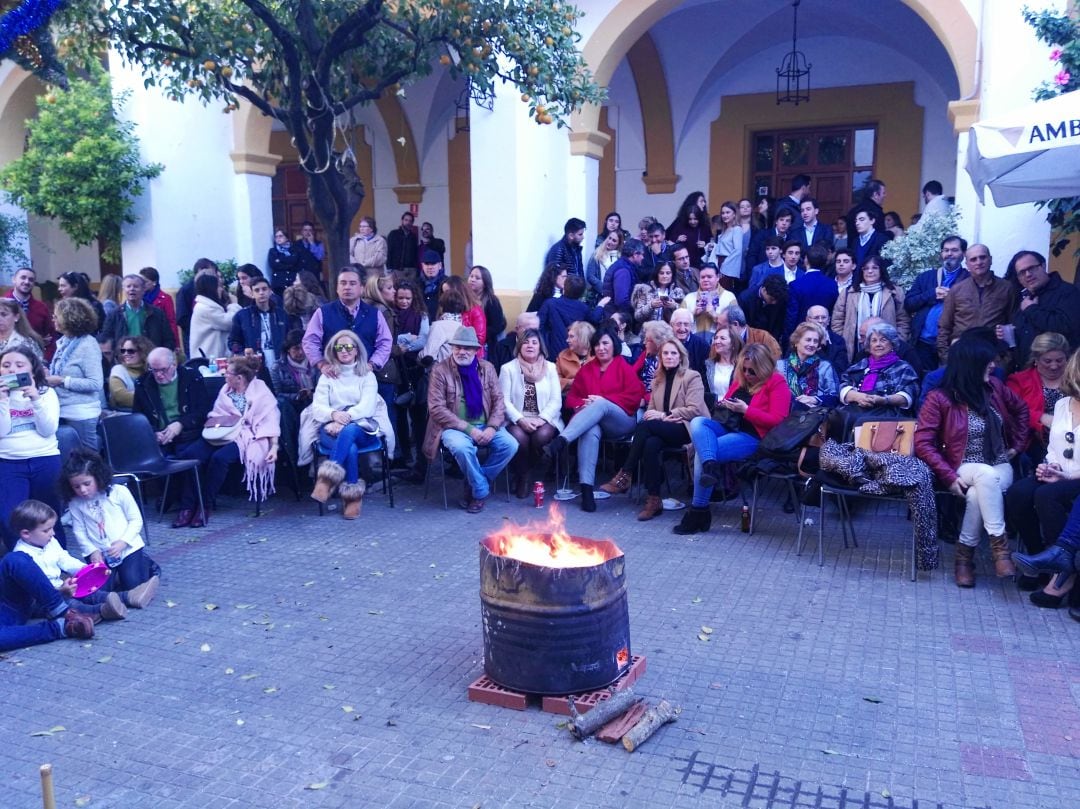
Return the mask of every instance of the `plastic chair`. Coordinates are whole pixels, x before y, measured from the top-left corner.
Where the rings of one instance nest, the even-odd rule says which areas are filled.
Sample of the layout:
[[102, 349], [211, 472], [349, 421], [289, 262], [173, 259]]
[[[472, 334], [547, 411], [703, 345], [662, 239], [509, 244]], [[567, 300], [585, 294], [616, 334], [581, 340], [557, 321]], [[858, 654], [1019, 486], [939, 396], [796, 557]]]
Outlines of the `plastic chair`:
[[205, 513], [200, 481], [198, 460], [176, 460], [166, 458], [162, 452], [154, 430], [144, 415], [136, 413], [126, 414], [118, 414], [102, 419], [101, 429], [106, 457], [117, 476], [127, 477], [135, 482], [139, 502], [143, 504], [142, 482], [158, 478], [165, 479], [159, 515], [159, 521], [164, 513], [171, 477], [176, 474], [189, 471], [194, 473], [200, 515]]
[[[378, 435], [380, 443], [378, 448], [374, 448], [359, 454], [368, 455], [374, 453], [379, 453], [381, 465], [381, 480], [382, 492], [387, 494], [390, 508], [394, 508], [394, 498], [392, 480], [390, 473], [390, 463], [384, 435], [380, 431]], [[320, 449], [317, 438], [313, 446], [313, 461], [311, 467], [313, 476], [318, 468], [321, 460], [327, 457]], [[318, 503], [319, 516], [325, 515], [325, 503]], [[297, 500], [301, 499], [297, 486]]]

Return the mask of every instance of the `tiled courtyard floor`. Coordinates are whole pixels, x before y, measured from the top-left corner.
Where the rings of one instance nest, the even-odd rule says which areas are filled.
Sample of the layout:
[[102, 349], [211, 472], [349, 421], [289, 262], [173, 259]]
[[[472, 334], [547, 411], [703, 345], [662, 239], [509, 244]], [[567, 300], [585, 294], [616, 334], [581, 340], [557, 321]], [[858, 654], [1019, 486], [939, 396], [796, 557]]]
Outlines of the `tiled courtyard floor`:
[[522, 522], [538, 514], [524, 502], [494, 498], [478, 517], [421, 500], [420, 489], [399, 485], [396, 509], [372, 494], [355, 524], [279, 495], [262, 518], [253, 519], [239, 500], [225, 501], [208, 529], [175, 531], [154, 523], [152, 553], [164, 568], [163, 587], [152, 608], [102, 627], [91, 644], [67, 641], [6, 654], [0, 661], [4, 698], [0, 808], [40, 807], [38, 766], [53, 763], [59, 807], [553, 807], [986, 807], [1014, 809], [1080, 806], [1080, 627], [1063, 611], [1036, 610], [1011, 583], [987, 576], [988, 559], [981, 555], [977, 588], [961, 592], [951, 582], [952, 547], [943, 545], [942, 569], [909, 582], [910, 525], [902, 508], [863, 506], [856, 514], [860, 548], [844, 550], [838, 533], [827, 532], [824, 568], [810, 550], [795, 556], [795, 520], [772, 498], [752, 538], [739, 532], [737, 506], [714, 506], [714, 531], [691, 539], [669, 532], [678, 514], [639, 524], [628, 498], [612, 498], [586, 516], [571, 502], [565, 514], [572, 534], [615, 538], [626, 552], [633, 653], [647, 655], [648, 672], [635, 688], [652, 702], [664, 697], [683, 706], [683, 715], [633, 754], [598, 742], [578, 743], [548, 713], [508, 711], [466, 701], [466, 686], [482, 673], [477, 540], [508, 517]]

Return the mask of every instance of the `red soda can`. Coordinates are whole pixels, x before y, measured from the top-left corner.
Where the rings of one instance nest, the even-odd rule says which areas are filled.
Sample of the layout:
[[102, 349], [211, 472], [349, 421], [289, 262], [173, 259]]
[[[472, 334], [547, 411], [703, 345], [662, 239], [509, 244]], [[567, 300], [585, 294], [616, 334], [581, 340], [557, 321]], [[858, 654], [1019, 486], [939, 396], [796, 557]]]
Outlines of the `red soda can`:
[[545, 489], [543, 483], [540, 481], [536, 481], [533, 490], [535, 508], [542, 509], [544, 504], [544, 499]]

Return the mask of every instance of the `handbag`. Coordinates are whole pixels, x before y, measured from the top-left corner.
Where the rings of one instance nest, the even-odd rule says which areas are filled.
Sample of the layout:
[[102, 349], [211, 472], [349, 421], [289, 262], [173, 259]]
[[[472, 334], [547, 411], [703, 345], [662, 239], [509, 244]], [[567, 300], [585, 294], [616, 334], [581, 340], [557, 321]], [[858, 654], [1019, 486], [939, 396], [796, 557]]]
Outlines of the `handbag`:
[[801, 447], [811, 445], [817, 440], [817, 446], [824, 442], [824, 430], [827, 425], [827, 419], [830, 412], [828, 408], [817, 406], [792, 413], [776, 426], [767, 432], [758, 447], [758, 452], [770, 458], [790, 459]]
[[234, 422], [230, 416], [215, 416], [207, 419], [202, 431], [202, 438], [213, 446], [223, 446], [232, 442], [238, 437], [242, 427], [242, 418], [236, 418]]
[[867, 421], [855, 427], [855, 446], [861, 449], [876, 453], [892, 452], [908, 456], [914, 455], [914, 436], [916, 425], [915, 420], [897, 420], [893, 421]]

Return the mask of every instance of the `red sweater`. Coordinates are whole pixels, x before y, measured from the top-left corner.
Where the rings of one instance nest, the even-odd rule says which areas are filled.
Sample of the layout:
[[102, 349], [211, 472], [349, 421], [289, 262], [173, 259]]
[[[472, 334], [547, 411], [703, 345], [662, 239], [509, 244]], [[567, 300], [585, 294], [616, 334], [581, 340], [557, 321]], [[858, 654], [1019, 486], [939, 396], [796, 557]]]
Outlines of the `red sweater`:
[[[763, 438], [767, 432], [784, 420], [790, 413], [792, 398], [791, 392], [783, 376], [778, 373], [773, 373], [763, 386], [751, 397], [745, 416], [758, 433], [759, 438]], [[727, 400], [732, 398], [741, 388], [734, 388], [728, 391]]]
[[599, 395], [619, 406], [629, 415], [634, 416], [644, 397], [644, 385], [630, 364], [622, 356], [616, 356], [605, 370], [601, 370], [599, 362], [593, 360], [581, 366], [567, 394], [566, 405], [574, 409], [583, 406], [587, 397], [591, 395]]

